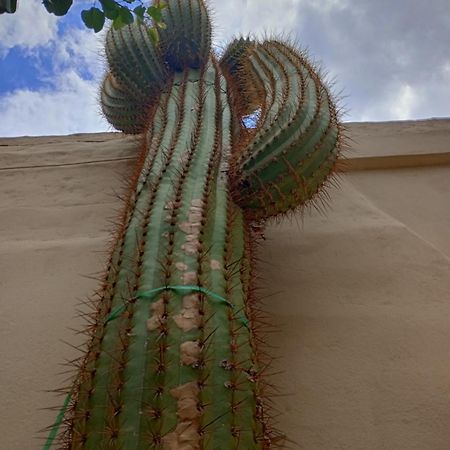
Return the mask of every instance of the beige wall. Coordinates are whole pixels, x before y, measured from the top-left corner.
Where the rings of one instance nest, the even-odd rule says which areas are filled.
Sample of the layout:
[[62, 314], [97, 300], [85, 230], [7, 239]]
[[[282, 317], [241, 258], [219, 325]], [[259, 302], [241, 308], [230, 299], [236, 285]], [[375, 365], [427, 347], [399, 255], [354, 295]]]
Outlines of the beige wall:
[[[365, 169], [383, 167], [396, 156], [396, 169], [351, 171], [342, 176], [341, 188], [331, 190], [331, 207], [321, 214], [315, 210], [268, 227], [260, 252], [260, 279], [266, 311], [278, 332], [267, 335], [274, 356], [272, 380], [281, 395], [275, 397], [280, 430], [304, 450], [352, 449], [445, 450], [450, 448], [450, 212], [450, 167], [445, 160], [450, 152], [450, 120], [348, 125], [354, 141], [348, 168]], [[61, 404], [63, 400], [43, 391], [64, 385], [61, 363], [77, 354], [60, 339], [77, 343], [68, 327], [78, 327], [75, 304], [93, 291], [98, 283], [84, 276], [102, 269], [110, 219], [119, 203], [112, 193], [131, 169], [135, 142], [116, 133], [59, 137], [0, 139], [0, 405], [1, 450], [24, 450], [40, 448], [44, 435], [37, 432], [54, 420], [56, 413], [38, 408]], [[432, 153], [442, 158], [436, 164], [426, 157]]]

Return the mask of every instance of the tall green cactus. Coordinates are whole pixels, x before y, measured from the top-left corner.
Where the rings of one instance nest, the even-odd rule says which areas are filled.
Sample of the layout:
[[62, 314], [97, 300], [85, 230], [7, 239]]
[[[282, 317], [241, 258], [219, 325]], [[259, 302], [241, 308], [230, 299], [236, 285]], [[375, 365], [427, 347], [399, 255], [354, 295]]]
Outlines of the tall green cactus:
[[[126, 133], [142, 133], [142, 149], [124, 213], [89, 328], [91, 338], [80, 366], [65, 419], [66, 427], [62, 440], [69, 449], [148, 449], [177, 450], [218, 449], [267, 449], [274, 445], [266, 414], [254, 303], [253, 266], [256, 223], [306, 204], [322, 186], [332, 171], [341, 147], [341, 129], [329, 93], [307, 59], [290, 46], [276, 40], [259, 43], [244, 38], [231, 43], [219, 62], [211, 50], [211, 24], [203, 0], [169, 0], [163, 19], [167, 25], [157, 45], [148, 37], [145, 27], [136, 24], [108, 32], [106, 50], [110, 71], [104, 79], [100, 100], [105, 115], [112, 125]], [[257, 127], [246, 129], [242, 117], [257, 110]]]

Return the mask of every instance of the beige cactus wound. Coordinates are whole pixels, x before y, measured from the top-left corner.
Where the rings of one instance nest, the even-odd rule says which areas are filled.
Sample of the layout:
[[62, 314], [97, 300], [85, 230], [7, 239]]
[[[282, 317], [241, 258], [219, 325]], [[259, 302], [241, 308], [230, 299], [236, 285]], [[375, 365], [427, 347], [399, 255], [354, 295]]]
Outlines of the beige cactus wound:
[[201, 323], [201, 318], [199, 310], [200, 303], [199, 294], [192, 294], [190, 295], [184, 296], [182, 301], [183, 307], [180, 313], [174, 316], [173, 319], [179, 328], [186, 332], [199, 327]]
[[192, 285], [196, 284], [197, 280], [197, 272], [187, 271], [182, 274], [181, 275], [181, 279], [183, 284], [186, 285]]
[[177, 269], [177, 270], [182, 271], [182, 272], [187, 270], [188, 269], [188, 265], [182, 262], [177, 262], [176, 261], [175, 266]]
[[177, 412], [178, 422], [174, 431], [166, 435], [162, 438], [163, 450], [199, 450], [201, 438], [199, 431], [199, 420], [201, 413], [198, 407], [199, 397], [200, 390], [196, 382], [190, 382], [170, 390], [170, 394], [177, 400]]
[[152, 331], [158, 329], [164, 320], [163, 316], [165, 311], [164, 300], [165, 299], [161, 298], [152, 304], [151, 309], [153, 313], [151, 317], [147, 321], [147, 330]]
[[185, 341], [180, 346], [180, 359], [182, 364], [187, 365], [194, 366], [198, 364], [202, 349], [201, 344], [197, 341]]
[[203, 205], [203, 201], [200, 199], [194, 199], [191, 203], [188, 214], [188, 220], [180, 224], [179, 227], [182, 232], [186, 233], [186, 239], [185, 244], [182, 245], [182, 250], [188, 255], [193, 255], [197, 254], [200, 245], [199, 236], [202, 227]]
[[210, 268], [213, 270], [218, 270], [222, 269], [222, 265], [220, 261], [213, 259], [211, 259], [210, 264]]

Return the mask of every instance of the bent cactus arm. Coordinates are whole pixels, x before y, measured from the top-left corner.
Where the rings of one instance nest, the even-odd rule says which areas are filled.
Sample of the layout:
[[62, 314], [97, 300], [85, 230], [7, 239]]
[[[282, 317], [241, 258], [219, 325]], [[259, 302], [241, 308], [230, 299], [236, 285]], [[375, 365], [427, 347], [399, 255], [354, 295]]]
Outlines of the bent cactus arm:
[[[340, 147], [341, 133], [331, 97], [306, 59], [292, 48], [275, 40], [260, 44], [247, 40], [234, 41], [219, 63], [210, 50], [211, 30], [208, 12], [202, 0], [169, 0], [164, 19], [167, 26], [157, 47], [147, 36], [145, 27], [136, 24], [108, 32], [106, 51], [110, 69], [104, 80], [101, 97], [103, 111], [112, 125], [126, 133], [142, 133], [142, 149], [119, 230], [89, 327], [90, 341], [81, 362], [65, 420], [67, 427], [62, 438], [68, 449], [143, 449], [182, 450], [213, 449], [266, 449], [273, 446], [271, 430], [267, 420], [253, 295], [254, 221], [281, 214], [308, 201], [331, 173]], [[242, 117], [260, 107], [260, 118], [254, 131], [243, 128]]]
[[232, 157], [230, 175], [233, 179], [233, 189], [237, 194], [235, 198], [238, 204], [246, 210], [248, 216], [255, 220], [266, 219], [296, 208], [311, 200], [332, 172], [342, 146], [342, 127], [338, 121], [336, 108], [326, 87], [306, 57], [288, 45], [278, 41], [267, 41], [258, 45], [249, 41], [243, 41], [232, 44], [232, 54], [226, 53], [222, 63], [236, 97], [247, 92], [253, 97], [255, 88], [259, 91], [263, 89], [259, 104], [260, 114], [259, 124], [253, 136], [237, 145]]

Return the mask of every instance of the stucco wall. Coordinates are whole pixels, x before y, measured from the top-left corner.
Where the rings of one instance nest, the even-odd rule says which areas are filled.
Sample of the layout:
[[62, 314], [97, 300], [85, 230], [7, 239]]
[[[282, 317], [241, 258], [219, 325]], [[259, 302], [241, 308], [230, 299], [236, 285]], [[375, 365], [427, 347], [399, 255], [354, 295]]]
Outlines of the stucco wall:
[[[314, 210], [278, 224], [270, 224], [260, 250], [260, 281], [262, 301], [276, 331], [266, 336], [274, 358], [271, 380], [279, 389], [275, 398], [279, 430], [304, 450], [350, 449], [447, 450], [450, 446], [450, 240], [450, 120], [430, 121], [348, 125], [354, 141], [340, 189], [331, 189], [330, 207], [323, 212]], [[62, 363], [75, 357], [77, 352], [60, 341], [81, 342], [67, 327], [79, 328], [75, 304], [93, 292], [98, 282], [85, 276], [101, 271], [112, 219], [121, 202], [114, 196], [131, 170], [136, 140], [116, 133], [54, 137], [0, 139], [0, 405], [1, 449], [24, 450], [40, 448], [44, 434], [37, 432], [53, 422], [57, 412], [39, 408], [61, 405], [62, 399], [44, 391], [66, 384]]]

